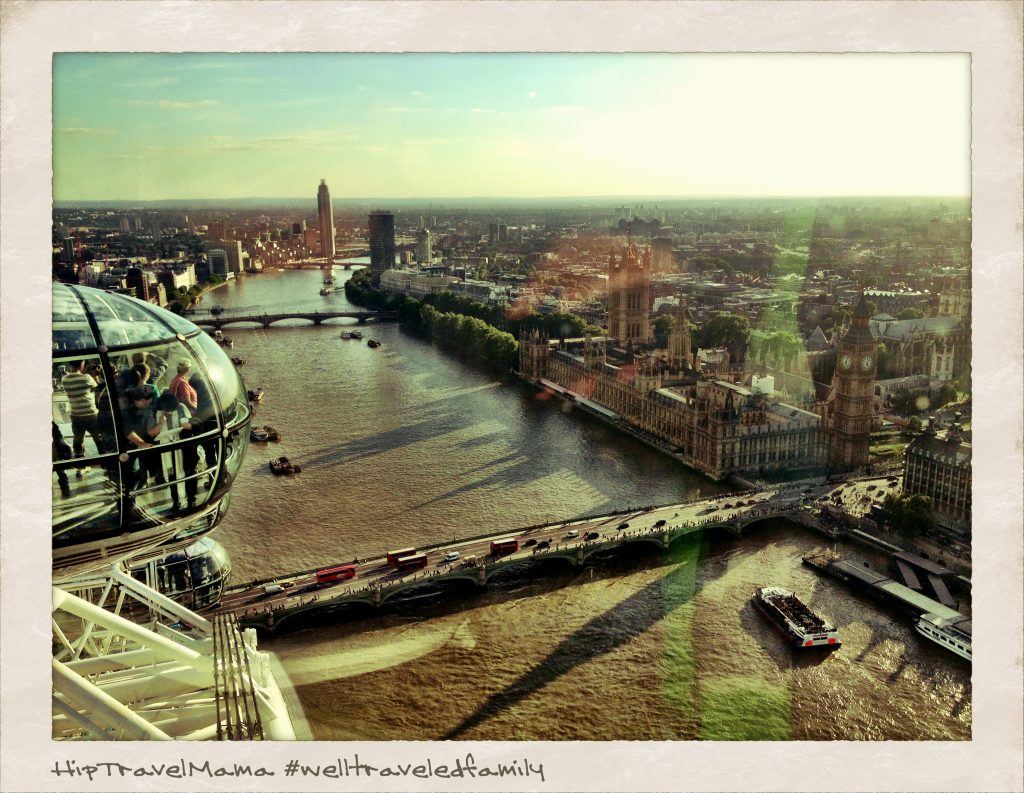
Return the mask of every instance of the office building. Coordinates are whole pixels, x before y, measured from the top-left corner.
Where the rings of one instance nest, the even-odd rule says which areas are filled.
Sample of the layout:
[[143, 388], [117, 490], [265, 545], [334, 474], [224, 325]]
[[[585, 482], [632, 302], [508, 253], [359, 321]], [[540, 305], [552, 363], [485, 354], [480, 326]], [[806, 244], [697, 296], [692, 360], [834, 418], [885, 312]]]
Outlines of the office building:
[[427, 229], [422, 227], [416, 236], [415, 258], [417, 262], [421, 264], [429, 264], [432, 258], [432, 233]]
[[207, 256], [209, 271], [211, 277], [215, 275], [226, 280], [230, 271], [227, 253], [222, 249], [216, 248], [208, 251]]
[[395, 265], [395, 232], [394, 217], [391, 212], [376, 210], [369, 215], [369, 236], [372, 280], [375, 285], [379, 285], [381, 276], [385, 270], [393, 269]]
[[326, 182], [322, 178], [317, 195], [318, 213], [320, 237], [320, 251], [322, 256], [332, 259], [335, 255], [335, 232], [333, 218], [333, 212], [330, 194]]

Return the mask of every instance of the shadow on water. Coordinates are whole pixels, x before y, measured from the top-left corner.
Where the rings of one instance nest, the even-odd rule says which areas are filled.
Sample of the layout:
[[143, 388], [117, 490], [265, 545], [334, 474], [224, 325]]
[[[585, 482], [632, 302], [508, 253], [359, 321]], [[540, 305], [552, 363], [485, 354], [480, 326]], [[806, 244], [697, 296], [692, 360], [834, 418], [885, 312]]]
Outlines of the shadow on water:
[[477, 710], [444, 736], [444, 740], [456, 739], [488, 719], [507, 710], [577, 667], [607, 654], [639, 637], [692, 598], [699, 586], [708, 581], [698, 581], [694, 571], [701, 557], [701, 539], [696, 538], [674, 554], [674, 561], [684, 561], [683, 565], [647, 585], [592, 620], [561, 642], [549, 655], [503, 690], [489, 697]]
[[277, 630], [269, 634], [259, 627], [262, 642], [284, 641], [289, 634], [315, 630], [319, 640], [342, 638], [393, 624], [414, 622], [450, 616], [481, 605], [495, 606], [528, 597], [539, 597], [570, 587], [602, 580], [611, 580], [643, 570], [658, 568], [667, 563], [679, 562], [682, 558], [674, 549], [668, 556], [661, 550], [649, 545], [638, 544], [634, 553], [603, 559], [596, 565], [577, 568], [560, 558], [538, 558], [499, 573], [492, 577], [485, 589], [475, 583], [460, 579], [441, 581], [391, 597], [381, 608], [365, 604], [350, 604], [299, 615], [280, 624]]

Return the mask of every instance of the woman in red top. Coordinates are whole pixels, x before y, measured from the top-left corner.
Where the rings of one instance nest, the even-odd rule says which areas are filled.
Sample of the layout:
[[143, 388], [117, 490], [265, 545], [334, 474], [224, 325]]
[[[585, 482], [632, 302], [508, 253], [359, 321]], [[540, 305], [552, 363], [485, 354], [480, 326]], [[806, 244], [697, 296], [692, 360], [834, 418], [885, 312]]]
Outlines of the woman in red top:
[[167, 391], [175, 396], [180, 403], [187, 405], [191, 411], [195, 411], [197, 407], [198, 397], [196, 390], [190, 385], [189, 380], [191, 373], [191, 360], [183, 359], [177, 363], [177, 374], [170, 382]]

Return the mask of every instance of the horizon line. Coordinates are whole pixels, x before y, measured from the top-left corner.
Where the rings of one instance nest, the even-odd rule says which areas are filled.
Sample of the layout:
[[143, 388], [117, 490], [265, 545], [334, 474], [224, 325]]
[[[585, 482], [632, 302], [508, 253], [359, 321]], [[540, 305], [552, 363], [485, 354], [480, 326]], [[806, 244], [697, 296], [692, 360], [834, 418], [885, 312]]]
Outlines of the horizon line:
[[[971, 199], [973, 194], [939, 193], [846, 193], [824, 194], [770, 194], [711, 193], [707, 194], [569, 194], [547, 195], [477, 195], [369, 196], [332, 196], [332, 200], [345, 201], [389, 201], [496, 200], [604, 199], [629, 200], [637, 199], [676, 200], [734, 199], [759, 199], [766, 200], [799, 199], [866, 198], [906, 199], [921, 198], [944, 199]], [[307, 200], [315, 203], [316, 195], [303, 195], [235, 197], [201, 196], [154, 198], [54, 198], [52, 203], [91, 202], [133, 202], [204, 201], [260, 201]]]

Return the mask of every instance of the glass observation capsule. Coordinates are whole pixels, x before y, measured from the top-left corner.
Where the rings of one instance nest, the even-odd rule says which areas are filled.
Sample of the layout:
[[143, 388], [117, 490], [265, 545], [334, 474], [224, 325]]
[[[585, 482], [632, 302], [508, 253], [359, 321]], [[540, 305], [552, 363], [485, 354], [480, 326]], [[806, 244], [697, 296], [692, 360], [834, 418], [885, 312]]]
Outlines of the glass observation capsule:
[[228, 583], [231, 571], [230, 559], [225, 549], [210, 537], [204, 537], [188, 547], [161, 558], [138, 564], [133, 560], [130, 567], [130, 574], [139, 581], [193, 610], [199, 610], [217, 603]]
[[81, 286], [54, 283], [52, 313], [52, 492], [53, 566], [55, 578], [73, 576], [147, 551], [165, 554], [187, 547], [216, 526], [228, 504], [228, 495], [247, 448], [251, 413], [244, 385], [228, 356], [210, 336], [182, 317], [132, 297]]

